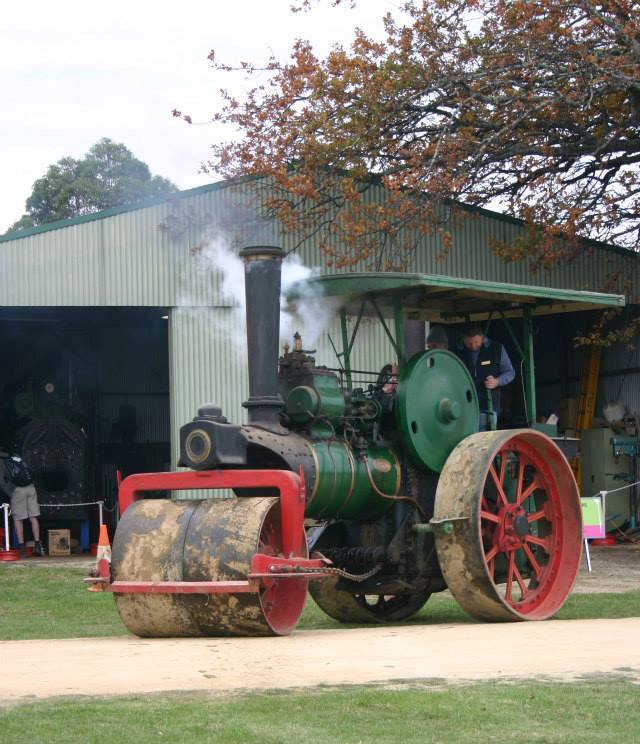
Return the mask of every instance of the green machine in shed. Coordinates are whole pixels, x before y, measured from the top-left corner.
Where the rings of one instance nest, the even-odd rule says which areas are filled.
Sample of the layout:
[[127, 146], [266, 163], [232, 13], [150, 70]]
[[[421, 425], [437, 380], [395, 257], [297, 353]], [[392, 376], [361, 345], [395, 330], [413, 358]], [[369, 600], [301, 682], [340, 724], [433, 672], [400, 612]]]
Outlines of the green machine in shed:
[[[523, 339], [514, 339], [522, 352], [529, 421], [535, 421], [535, 385], [531, 324], [538, 315], [623, 305], [624, 297], [413, 274], [375, 274], [327, 276], [314, 279], [315, 292], [337, 305], [342, 320], [338, 367], [321, 366], [297, 336], [278, 359], [279, 269], [283, 254], [276, 248], [258, 247], [244, 251], [250, 392], [248, 425], [229, 424], [218, 407], [207, 403], [181, 431], [181, 465], [194, 471], [131, 477], [121, 487], [122, 516], [114, 541], [111, 589], [126, 627], [140, 635], [262, 634], [290, 632], [301, 613], [307, 589], [325, 613], [342, 622], [386, 622], [404, 620], [417, 612], [433, 593], [448, 588], [463, 608], [479, 619], [494, 621], [543, 619], [555, 614], [570, 592], [579, 567], [582, 539], [579, 495], [570, 464], [553, 440], [533, 428], [480, 432], [477, 390], [464, 364], [448, 350], [424, 350], [424, 335], [408, 333], [413, 323], [522, 318]], [[396, 352], [397, 375], [373, 369], [372, 383], [358, 386], [351, 360], [364, 317], [378, 320]], [[144, 490], [201, 487], [234, 487], [236, 499], [199, 501], [131, 501]], [[302, 293], [294, 287], [288, 299], [294, 307]]]

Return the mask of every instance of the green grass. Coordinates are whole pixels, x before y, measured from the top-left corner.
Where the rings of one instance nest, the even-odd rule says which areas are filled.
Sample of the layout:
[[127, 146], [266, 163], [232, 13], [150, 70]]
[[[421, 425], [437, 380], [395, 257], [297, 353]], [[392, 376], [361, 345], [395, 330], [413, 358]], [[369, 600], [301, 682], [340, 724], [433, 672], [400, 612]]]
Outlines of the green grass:
[[116, 612], [112, 595], [87, 592], [82, 580], [88, 573], [88, 569], [67, 567], [46, 567], [39, 565], [0, 565], [0, 640], [11, 640], [122, 635], [125, 631]]
[[614, 741], [618, 744], [637, 741], [640, 722], [637, 685], [619, 678], [597, 681], [557, 684], [535, 683], [521, 684], [487, 683], [441, 688], [345, 688], [304, 693], [285, 692], [221, 699], [198, 693], [105, 699], [57, 700], [0, 708], [0, 742], [54, 743], [59, 742], [131, 742], [185, 741], [224, 744], [297, 744], [304, 741], [316, 744], [399, 743], [406, 744], [488, 742], [495, 744], [519, 741], [553, 743]]
[[[0, 640], [60, 638], [125, 635], [126, 630], [120, 621], [111, 594], [89, 593], [82, 581], [87, 569], [67, 567], [52, 568], [39, 565], [0, 565]], [[615, 618], [640, 616], [640, 590], [619, 594], [572, 595], [558, 615], [559, 619], [594, 618]], [[434, 595], [418, 615], [409, 622], [414, 624], [455, 623], [475, 622], [450, 597]], [[315, 629], [345, 627], [325, 615], [312, 600], [308, 600], [299, 627], [305, 629]]]

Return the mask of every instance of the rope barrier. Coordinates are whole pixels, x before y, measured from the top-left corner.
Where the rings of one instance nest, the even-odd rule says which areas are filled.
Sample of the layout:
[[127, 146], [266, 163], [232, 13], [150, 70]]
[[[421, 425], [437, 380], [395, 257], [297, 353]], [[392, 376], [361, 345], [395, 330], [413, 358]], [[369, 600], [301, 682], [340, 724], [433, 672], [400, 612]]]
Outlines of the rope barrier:
[[599, 496], [603, 495], [604, 496], [624, 490], [630, 488], [640, 485], [640, 481], [636, 481], [636, 482], [622, 486], [618, 488], [609, 490], [602, 490], [592, 496]]
[[[103, 513], [105, 509], [105, 503], [103, 499], [91, 502], [74, 503], [68, 504], [39, 504], [40, 507], [53, 508], [57, 509], [69, 507], [78, 507], [96, 505], [98, 506], [99, 516], [99, 523], [98, 528], [100, 529], [104, 522], [103, 517]], [[10, 546], [9, 533], [9, 516], [12, 512], [9, 503], [2, 503], [0, 507], [4, 512], [5, 549], [8, 551]], [[114, 509], [107, 509], [108, 511], [112, 511]]]
[[103, 522], [104, 500], [97, 500], [99, 501], [90, 502], [66, 504], [39, 504], [40, 507], [53, 508], [77, 507], [93, 505], [97, 505], [99, 510], [99, 528], [102, 528]]
[[93, 502], [72, 503], [54, 504], [45, 504], [39, 503], [40, 507], [54, 508], [77, 507], [92, 505], [104, 504], [104, 501], [95, 501]]

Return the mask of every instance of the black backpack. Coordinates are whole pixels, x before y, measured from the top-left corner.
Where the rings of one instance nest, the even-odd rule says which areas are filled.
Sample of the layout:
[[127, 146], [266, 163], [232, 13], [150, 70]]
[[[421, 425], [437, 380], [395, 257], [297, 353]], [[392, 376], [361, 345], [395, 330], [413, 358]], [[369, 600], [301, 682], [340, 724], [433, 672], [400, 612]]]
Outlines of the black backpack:
[[18, 487], [24, 487], [32, 484], [32, 477], [25, 462], [15, 454], [5, 459], [5, 464], [8, 476], [14, 485]]

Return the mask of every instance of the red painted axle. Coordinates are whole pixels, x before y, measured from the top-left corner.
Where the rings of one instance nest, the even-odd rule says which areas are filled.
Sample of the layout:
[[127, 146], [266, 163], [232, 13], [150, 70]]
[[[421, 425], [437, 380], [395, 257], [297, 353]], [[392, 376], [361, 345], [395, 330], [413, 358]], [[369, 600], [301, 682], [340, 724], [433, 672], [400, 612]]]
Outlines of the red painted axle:
[[285, 579], [289, 578], [322, 579], [331, 574], [325, 570], [328, 566], [326, 559], [318, 558], [287, 558], [256, 553], [252, 560], [251, 570], [246, 581], [208, 581], [204, 582], [184, 581], [112, 581], [106, 576], [88, 577], [85, 581], [96, 586], [97, 590], [119, 593], [204, 594], [225, 594], [258, 593], [262, 584], [261, 579]]

